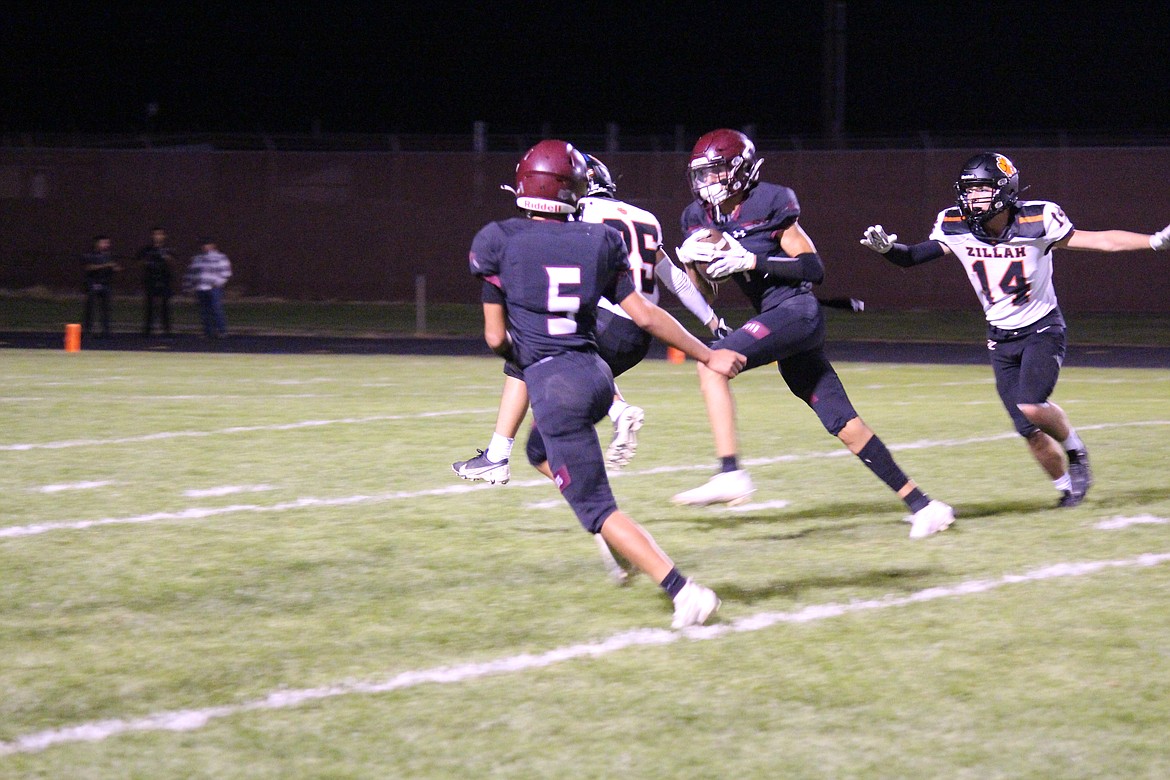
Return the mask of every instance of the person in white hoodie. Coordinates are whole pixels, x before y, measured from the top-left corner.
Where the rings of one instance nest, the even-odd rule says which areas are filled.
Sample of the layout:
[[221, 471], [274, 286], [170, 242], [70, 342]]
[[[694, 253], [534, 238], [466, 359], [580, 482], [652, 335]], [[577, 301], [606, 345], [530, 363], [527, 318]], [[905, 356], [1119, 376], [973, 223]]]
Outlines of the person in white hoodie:
[[205, 237], [201, 242], [202, 252], [194, 256], [185, 276], [185, 289], [195, 292], [199, 305], [201, 322], [204, 334], [207, 338], [218, 339], [226, 335], [226, 322], [223, 305], [223, 289], [232, 274], [230, 259], [219, 250], [215, 241]]

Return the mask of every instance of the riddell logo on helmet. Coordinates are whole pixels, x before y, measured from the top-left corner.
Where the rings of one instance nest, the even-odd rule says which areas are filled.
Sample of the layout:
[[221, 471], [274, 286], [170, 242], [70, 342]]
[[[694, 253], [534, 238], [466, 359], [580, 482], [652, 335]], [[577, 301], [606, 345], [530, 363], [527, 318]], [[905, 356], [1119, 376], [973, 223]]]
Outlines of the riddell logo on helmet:
[[564, 210], [564, 205], [557, 202], [538, 198], [526, 197], [522, 197], [517, 200], [518, 205], [523, 209], [531, 211], [550, 213], [558, 213]]

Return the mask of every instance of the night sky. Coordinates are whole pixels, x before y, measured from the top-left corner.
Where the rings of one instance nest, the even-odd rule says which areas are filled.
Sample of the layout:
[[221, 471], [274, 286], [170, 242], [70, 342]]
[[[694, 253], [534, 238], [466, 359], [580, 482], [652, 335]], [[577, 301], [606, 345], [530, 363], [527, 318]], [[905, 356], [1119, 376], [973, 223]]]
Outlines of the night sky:
[[[609, 121], [630, 132], [670, 133], [677, 124], [696, 129], [753, 124], [766, 135], [815, 135], [824, 131], [824, 2], [723, 3], [687, 13], [683, 3], [526, 3], [517, 11], [508, 3], [401, 3], [108, 3], [83, 11], [76, 4], [8, 3], [0, 15], [0, 132], [214, 131], [308, 132], [316, 125], [324, 132], [464, 133], [479, 119], [495, 132], [600, 132]], [[846, 4], [845, 131], [855, 135], [1007, 134], [1056, 132], [1170, 134], [1170, 2], [855, 2]]]

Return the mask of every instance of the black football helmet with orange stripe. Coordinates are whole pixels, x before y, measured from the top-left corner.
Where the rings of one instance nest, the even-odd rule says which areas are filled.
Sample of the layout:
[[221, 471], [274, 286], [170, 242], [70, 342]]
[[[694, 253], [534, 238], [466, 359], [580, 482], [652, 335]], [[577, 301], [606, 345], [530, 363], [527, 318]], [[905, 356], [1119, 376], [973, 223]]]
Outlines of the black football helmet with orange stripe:
[[[1016, 205], [1020, 191], [1018, 170], [1011, 160], [999, 153], [987, 152], [970, 157], [963, 166], [955, 185], [958, 206], [964, 218], [973, 231], [981, 230], [988, 220], [1000, 213]], [[972, 198], [971, 189], [992, 189], [990, 197], [984, 193]]]

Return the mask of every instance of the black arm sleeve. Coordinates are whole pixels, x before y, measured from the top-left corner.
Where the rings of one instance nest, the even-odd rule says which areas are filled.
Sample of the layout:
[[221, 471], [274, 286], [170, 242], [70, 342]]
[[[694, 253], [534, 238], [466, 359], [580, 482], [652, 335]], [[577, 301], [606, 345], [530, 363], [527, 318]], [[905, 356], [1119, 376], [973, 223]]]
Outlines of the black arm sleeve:
[[909, 245], [894, 243], [892, 248], [883, 255], [889, 261], [901, 267], [910, 267], [925, 263], [945, 256], [946, 250], [941, 241], [929, 240], [917, 244]]
[[820, 284], [824, 278], [824, 264], [816, 252], [801, 253], [794, 258], [782, 257], [767, 257], [757, 256], [756, 270], [772, 277], [787, 281], [810, 282], [814, 284]]
[[481, 292], [481, 303], [486, 303], [506, 305], [506, 298], [502, 290], [495, 284], [484, 279], [482, 283]]

